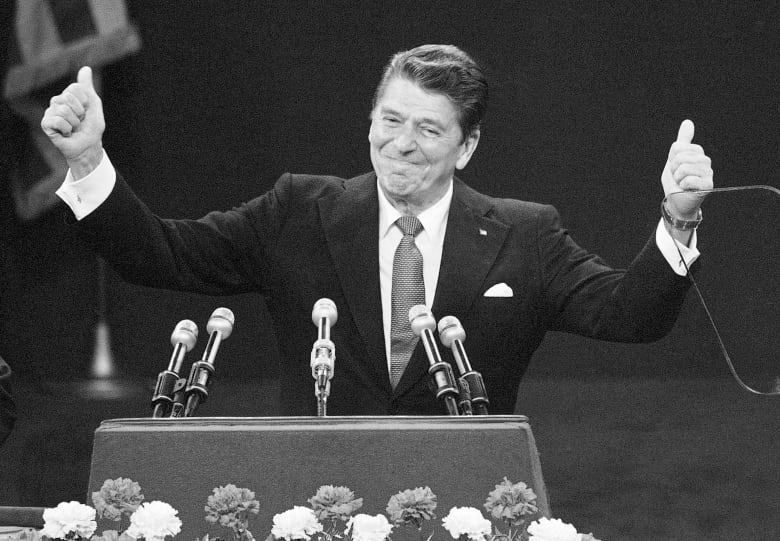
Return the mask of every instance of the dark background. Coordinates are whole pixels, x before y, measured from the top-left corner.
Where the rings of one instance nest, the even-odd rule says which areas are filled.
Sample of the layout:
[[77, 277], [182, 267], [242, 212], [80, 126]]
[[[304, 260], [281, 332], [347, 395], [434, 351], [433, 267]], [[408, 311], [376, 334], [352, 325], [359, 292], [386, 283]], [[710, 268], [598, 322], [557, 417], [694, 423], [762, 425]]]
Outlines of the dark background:
[[[129, 11], [144, 40], [140, 53], [104, 69], [102, 94], [107, 122], [104, 144], [113, 162], [151, 209], [166, 217], [197, 217], [212, 209], [225, 209], [265, 192], [284, 171], [352, 176], [370, 170], [367, 136], [371, 94], [390, 54], [423, 43], [455, 43], [474, 55], [486, 69], [492, 89], [479, 149], [461, 177], [483, 193], [555, 204], [574, 238], [616, 266], [626, 266], [656, 225], [662, 196], [659, 175], [682, 118], [696, 123], [696, 139], [713, 159], [716, 186], [778, 185], [780, 14], [774, 3], [470, 2], [160, 2], [127, 0]], [[724, 538], [751, 525], [757, 533], [778, 532], [778, 472], [769, 450], [777, 450], [778, 402], [740, 392], [730, 377], [698, 305], [692, 297], [672, 334], [656, 344], [626, 347], [552, 333], [535, 357], [519, 394], [518, 412], [531, 415], [555, 514], [603, 538], [645, 538], [625, 523], [627, 500], [644, 509], [647, 524], [671, 523], [680, 512], [697, 524], [672, 531]], [[229, 306], [237, 315], [234, 333], [221, 349], [217, 371], [223, 391], [202, 407], [202, 415], [264, 415], [272, 413], [277, 354], [261, 297], [252, 295], [218, 298], [153, 290], [124, 284], [109, 270], [106, 276], [106, 307], [116, 368], [129, 393], [124, 400], [88, 400], [78, 391], [90, 375], [98, 307], [98, 262], [64, 227], [62, 207], [31, 224], [15, 218], [5, 177], [0, 199], [0, 353], [14, 369], [22, 417], [17, 432], [0, 452], [0, 504], [51, 505], [66, 497], [82, 498], [93, 428], [103, 418], [147, 416], [151, 382], [170, 357], [169, 336], [178, 320], [192, 318], [203, 330], [213, 308]], [[728, 241], [722, 251], [706, 253], [702, 273], [714, 298], [741, 296], [752, 289], [716, 272], [729, 255]], [[747, 490], [752, 497], [720, 500], [717, 511], [703, 512], [706, 476], [714, 493]], [[3, 152], [11, 152], [18, 141], [18, 126], [5, 111]], [[767, 306], [751, 316], [776, 333], [777, 308]], [[620, 491], [629, 476], [636, 487], [657, 487], [653, 494]], [[37, 474], [20, 473], [33, 445]], [[735, 228], [723, 227], [732, 245], [743, 242]], [[639, 467], [630, 475], [614, 466], [625, 460]], [[2, 7], [3, 28], [10, 28], [11, 8]], [[770, 222], [767, 238], [776, 242], [777, 222]], [[66, 475], [50, 462], [66, 463]], [[735, 453], [748, 461], [734, 466]], [[683, 496], [669, 486], [687, 487]]]

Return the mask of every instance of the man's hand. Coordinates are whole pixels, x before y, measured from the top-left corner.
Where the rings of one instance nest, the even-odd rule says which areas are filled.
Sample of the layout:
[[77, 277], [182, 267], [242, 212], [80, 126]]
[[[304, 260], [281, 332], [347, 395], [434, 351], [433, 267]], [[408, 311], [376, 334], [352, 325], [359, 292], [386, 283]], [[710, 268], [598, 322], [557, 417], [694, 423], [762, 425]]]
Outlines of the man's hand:
[[672, 144], [667, 162], [662, 175], [662, 182], [667, 201], [668, 209], [673, 217], [683, 220], [692, 220], [696, 218], [705, 194], [695, 193], [676, 195], [670, 198], [671, 193], [695, 190], [708, 190], [713, 188], [713, 172], [710, 159], [704, 152], [701, 146], [692, 143], [694, 132], [694, 123], [689, 120], [684, 120], [680, 126], [676, 142]]
[[41, 126], [43, 130], [67, 161], [74, 179], [82, 178], [95, 169], [102, 159], [102, 136], [105, 126], [101, 100], [96, 92], [93, 84], [91, 67], [83, 67], [78, 71], [77, 82], [71, 84], [60, 94], [51, 99], [42, 119]]

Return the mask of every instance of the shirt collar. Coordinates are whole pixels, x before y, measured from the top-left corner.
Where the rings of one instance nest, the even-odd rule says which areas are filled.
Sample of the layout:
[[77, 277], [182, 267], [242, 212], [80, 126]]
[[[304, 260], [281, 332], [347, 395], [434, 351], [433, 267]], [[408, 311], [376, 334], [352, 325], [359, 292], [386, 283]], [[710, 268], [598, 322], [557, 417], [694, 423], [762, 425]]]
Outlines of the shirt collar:
[[[423, 226], [425, 232], [433, 238], [437, 238], [441, 236], [441, 232], [446, 225], [447, 218], [453, 194], [453, 182], [451, 178], [450, 180], [447, 191], [436, 203], [421, 213], [417, 216]], [[398, 218], [402, 215], [390, 202], [387, 198], [377, 180], [379, 211], [379, 232], [380, 238], [384, 238], [388, 233]]]

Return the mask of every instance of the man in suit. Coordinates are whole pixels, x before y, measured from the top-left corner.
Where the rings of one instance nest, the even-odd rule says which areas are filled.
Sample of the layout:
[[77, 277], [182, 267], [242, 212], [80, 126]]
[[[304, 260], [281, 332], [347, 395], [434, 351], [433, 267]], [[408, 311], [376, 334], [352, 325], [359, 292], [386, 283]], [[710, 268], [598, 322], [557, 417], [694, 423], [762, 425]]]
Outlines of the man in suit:
[[[58, 194], [72, 208], [80, 234], [129, 282], [214, 295], [258, 291], [265, 295], [273, 319], [284, 365], [281, 370], [282, 412], [293, 415], [314, 413], [309, 355], [315, 335], [309, 316], [315, 300], [328, 296], [338, 307], [339, 319], [331, 334], [339, 355], [328, 408], [330, 414], [439, 414], [445, 411], [428, 387], [427, 360], [421, 344], [409, 336], [400, 283], [394, 274], [410, 256], [415, 262], [415, 295], [438, 316], [457, 315], [469, 333], [468, 347], [473, 368], [483, 374], [493, 413], [512, 413], [520, 376], [547, 330], [562, 330], [602, 339], [637, 342], [655, 340], [671, 330], [687, 289], [675, 241], [690, 264], [696, 257], [694, 229], [700, 214], [701, 194], [692, 193], [668, 203], [656, 233], [627, 270], [614, 270], [570, 240], [553, 207], [482, 195], [455, 178], [454, 172], [465, 167], [477, 147], [487, 100], [487, 83], [480, 67], [466, 54], [454, 46], [426, 45], [393, 56], [375, 92], [369, 139], [373, 172], [352, 179], [284, 174], [271, 191], [228, 212], [213, 212], [199, 220], [163, 220], [155, 216], [137, 199], [110, 162], [101, 145], [104, 122], [101, 103], [92, 86], [89, 68], [81, 68], [77, 81], [52, 100], [41, 125], [67, 159], [71, 170]], [[712, 187], [710, 161], [699, 146], [692, 144], [693, 125], [686, 120], [672, 149], [662, 179], [666, 193]], [[401, 231], [410, 216], [415, 231]], [[408, 345], [412, 355], [399, 353]]]

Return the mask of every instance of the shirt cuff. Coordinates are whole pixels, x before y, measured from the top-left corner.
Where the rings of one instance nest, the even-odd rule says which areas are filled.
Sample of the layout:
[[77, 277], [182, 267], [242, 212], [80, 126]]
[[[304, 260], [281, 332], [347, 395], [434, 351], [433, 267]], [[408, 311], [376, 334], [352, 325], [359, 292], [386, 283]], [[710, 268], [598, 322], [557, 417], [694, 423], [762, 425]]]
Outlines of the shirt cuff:
[[105, 150], [100, 163], [89, 175], [75, 181], [69, 168], [62, 186], [55, 192], [72, 210], [76, 219], [81, 220], [100, 206], [110, 195], [116, 182], [116, 172]]
[[[701, 255], [697, 248], [697, 232], [694, 230], [691, 237], [689, 247], [674, 239], [669, 233], [664, 224], [662, 217], [658, 225], [655, 238], [657, 246], [662, 254], [676, 274], [682, 276], [686, 276], [686, 265], [688, 269], [698, 258]], [[679, 258], [682, 253], [683, 259]]]

